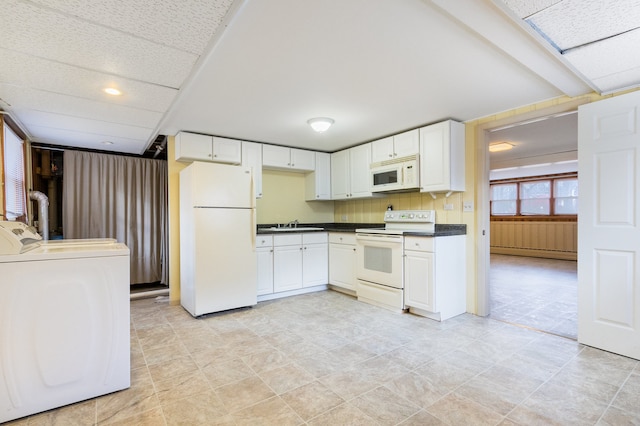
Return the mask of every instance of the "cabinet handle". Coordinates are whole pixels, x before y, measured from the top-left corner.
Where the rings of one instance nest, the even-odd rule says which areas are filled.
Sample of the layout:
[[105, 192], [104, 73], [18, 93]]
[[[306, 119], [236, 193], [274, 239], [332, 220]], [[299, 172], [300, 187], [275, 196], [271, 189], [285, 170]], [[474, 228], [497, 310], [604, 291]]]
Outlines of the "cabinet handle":
[[387, 156], [392, 157], [393, 157], [393, 154], [390, 154]]
[[292, 162], [291, 167], [294, 167], [296, 165], [293, 163]]

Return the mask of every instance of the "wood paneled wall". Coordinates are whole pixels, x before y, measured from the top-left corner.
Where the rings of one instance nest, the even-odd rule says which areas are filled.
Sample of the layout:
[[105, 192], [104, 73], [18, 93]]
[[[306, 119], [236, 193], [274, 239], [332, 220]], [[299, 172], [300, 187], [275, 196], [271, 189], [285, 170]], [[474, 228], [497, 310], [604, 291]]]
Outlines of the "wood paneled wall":
[[491, 253], [550, 258], [568, 260], [577, 260], [577, 222], [525, 221], [491, 221], [490, 228], [490, 239]]

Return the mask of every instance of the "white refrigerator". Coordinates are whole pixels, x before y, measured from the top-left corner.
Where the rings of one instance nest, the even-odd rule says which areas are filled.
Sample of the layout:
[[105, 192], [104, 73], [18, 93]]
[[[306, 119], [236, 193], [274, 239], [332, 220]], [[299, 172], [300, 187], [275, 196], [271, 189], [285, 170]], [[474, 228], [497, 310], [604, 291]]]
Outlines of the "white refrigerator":
[[255, 200], [252, 184], [251, 168], [214, 163], [194, 162], [180, 172], [180, 273], [181, 305], [194, 317], [216, 312], [255, 305], [257, 301], [257, 282], [255, 240], [256, 231]]

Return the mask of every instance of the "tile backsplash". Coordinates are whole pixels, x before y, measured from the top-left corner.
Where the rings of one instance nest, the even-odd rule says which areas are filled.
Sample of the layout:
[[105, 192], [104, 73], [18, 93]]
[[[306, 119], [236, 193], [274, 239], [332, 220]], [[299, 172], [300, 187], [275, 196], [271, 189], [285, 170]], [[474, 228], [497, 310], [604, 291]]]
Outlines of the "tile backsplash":
[[[444, 193], [436, 194], [436, 200], [429, 193], [411, 192], [405, 193], [394, 193], [372, 198], [339, 201], [335, 201], [334, 216], [334, 222], [361, 223], [382, 223], [384, 214], [388, 205], [392, 205], [394, 210], [436, 210], [436, 223], [464, 223], [462, 216], [463, 193], [453, 193], [447, 198]], [[450, 205], [451, 210], [445, 210], [445, 205]]]

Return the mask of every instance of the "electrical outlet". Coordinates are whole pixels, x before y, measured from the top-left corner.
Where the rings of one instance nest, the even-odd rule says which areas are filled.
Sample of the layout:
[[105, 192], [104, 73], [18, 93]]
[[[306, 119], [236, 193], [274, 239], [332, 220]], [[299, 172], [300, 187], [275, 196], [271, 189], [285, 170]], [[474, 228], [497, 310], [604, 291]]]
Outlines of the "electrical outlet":
[[463, 211], [466, 212], [473, 212], [474, 209], [473, 202], [469, 201], [464, 201], [463, 204]]
[[446, 204], [445, 202], [444, 206], [444, 210], [452, 210], [454, 209], [454, 205], [452, 204]]
[[346, 221], [348, 220], [348, 216], [344, 214], [342, 215], [341, 216], [341, 221]]

